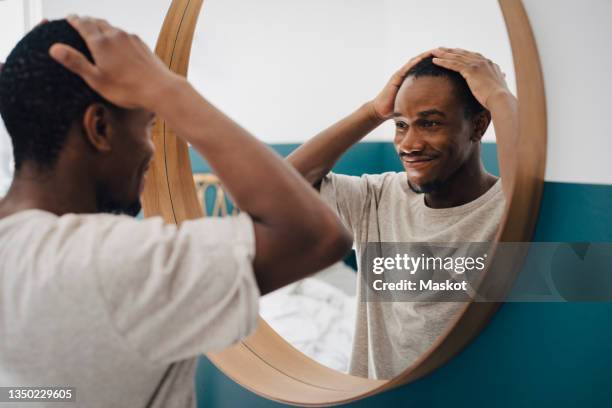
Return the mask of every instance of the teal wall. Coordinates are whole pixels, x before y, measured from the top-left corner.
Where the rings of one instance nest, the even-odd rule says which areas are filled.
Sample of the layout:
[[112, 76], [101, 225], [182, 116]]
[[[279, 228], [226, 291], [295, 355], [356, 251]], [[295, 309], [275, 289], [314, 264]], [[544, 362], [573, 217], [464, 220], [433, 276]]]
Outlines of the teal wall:
[[[345, 407], [403, 406], [408, 407], [529, 407], [533, 406], [568, 407], [582, 406], [595, 407], [612, 407], [612, 303], [574, 303], [504, 303], [491, 322], [472, 344], [446, 365], [421, 380], [388, 392], [350, 404]], [[534, 241], [567, 242], [585, 241], [612, 242], [612, 186], [546, 182]], [[219, 371], [206, 359], [202, 357], [196, 378], [199, 407], [277, 407], [286, 406], [259, 397], [236, 384]], [[400, 169], [391, 145], [387, 143], [362, 143], [355, 146], [336, 166], [335, 171], [348, 174], [373, 173]], [[498, 173], [495, 144], [483, 144], [483, 161], [490, 172]], [[295, 145], [280, 145], [272, 147], [284, 156]], [[206, 171], [205, 163], [194, 161], [194, 171]]]
[[[341, 158], [334, 168], [334, 171], [344, 174], [355, 175], [359, 175], [367, 173], [373, 174], [388, 171], [401, 171], [402, 167], [391, 143], [383, 142], [363, 142], [355, 145]], [[499, 175], [499, 171], [497, 163], [495, 144], [491, 143], [482, 143], [482, 159], [487, 170], [494, 174]], [[198, 173], [207, 172], [211, 171], [209, 165], [191, 148], [190, 156], [193, 172]], [[280, 155], [284, 157], [293, 151], [299, 144], [275, 144], [269, 146]]]

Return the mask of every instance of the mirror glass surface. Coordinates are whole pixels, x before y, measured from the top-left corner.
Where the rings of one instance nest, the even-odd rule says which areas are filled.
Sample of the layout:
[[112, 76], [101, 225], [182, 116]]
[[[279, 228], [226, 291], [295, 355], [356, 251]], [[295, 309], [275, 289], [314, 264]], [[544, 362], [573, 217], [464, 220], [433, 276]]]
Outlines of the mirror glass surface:
[[[195, 34], [188, 77], [191, 82], [212, 102], [257, 137], [284, 156], [313, 136], [358, 108], [377, 94], [396, 70], [419, 53], [440, 46], [463, 48], [483, 54], [501, 67], [511, 91], [516, 95], [512, 55], [502, 15], [497, 2], [439, 0], [434, 2], [388, 0], [375, 2], [361, 0], [288, 2], [277, 0], [254, 2], [208, 0], [204, 4]], [[385, 307], [367, 308], [359, 295], [355, 254], [347, 260], [262, 298], [260, 314], [289, 343], [316, 361], [340, 371], [371, 378], [389, 378], [395, 376], [428, 350], [458, 309], [447, 302], [441, 307], [404, 298]], [[357, 176], [404, 170], [393, 146], [396, 124], [389, 119], [346, 153], [335, 169], [339, 173]], [[499, 176], [492, 123], [482, 139], [481, 156], [487, 171]], [[216, 186], [205, 184], [206, 175], [195, 175], [210, 213], [219, 212]], [[473, 241], [494, 235], [489, 224], [489, 232], [481, 234], [471, 231], [458, 240]], [[195, 173], [209, 173], [209, 169], [201, 159], [191, 156]], [[378, 216], [392, 217], [389, 222], [404, 225], [407, 221], [379, 212]]]

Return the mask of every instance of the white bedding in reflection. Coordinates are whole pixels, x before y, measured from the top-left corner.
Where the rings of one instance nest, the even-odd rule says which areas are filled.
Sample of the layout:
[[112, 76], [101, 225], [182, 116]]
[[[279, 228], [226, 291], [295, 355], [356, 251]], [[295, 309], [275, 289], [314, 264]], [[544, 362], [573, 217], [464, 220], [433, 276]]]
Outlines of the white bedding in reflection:
[[337, 370], [347, 373], [352, 343], [355, 314], [355, 272], [343, 263], [338, 263], [313, 276], [280, 289], [260, 298], [260, 314], [282, 337], [299, 350], [320, 363]]

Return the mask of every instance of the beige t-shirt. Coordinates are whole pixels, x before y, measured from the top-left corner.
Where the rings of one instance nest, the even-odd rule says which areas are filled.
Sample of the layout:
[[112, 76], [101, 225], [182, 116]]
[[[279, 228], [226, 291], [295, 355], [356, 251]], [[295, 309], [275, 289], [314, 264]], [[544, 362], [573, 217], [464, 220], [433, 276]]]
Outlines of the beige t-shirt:
[[66, 215], [59, 217], [41, 210], [27, 210], [0, 220], [0, 386], [46, 386], [59, 385], [75, 387], [77, 403], [51, 403], [52, 407], [195, 407], [194, 376], [197, 355], [222, 349], [248, 336], [257, 324], [259, 295], [252, 268], [255, 250], [253, 224], [248, 215], [187, 221], [179, 227], [165, 224], [159, 217], [140, 221], [126, 216], [102, 215]]
[[[504, 210], [504, 199], [500, 179], [484, 194], [472, 202], [454, 208], [436, 209], [425, 206], [424, 195], [414, 193], [408, 186], [406, 173], [390, 172], [376, 175], [348, 176], [331, 173], [322, 180], [321, 195], [337, 212], [345, 225], [353, 234], [359, 260], [366, 242], [434, 242], [443, 243], [466, 242], [487, 242], [493, 240]], [[463, 304], [458, 302], [398, 302], [364, 302], [363, 281], [359, 270], [357, 285], [357, 312], [352, 354], [349, 372], [358, 376], [388, 380], [402, 372], [429, 348], [448, 326]]]

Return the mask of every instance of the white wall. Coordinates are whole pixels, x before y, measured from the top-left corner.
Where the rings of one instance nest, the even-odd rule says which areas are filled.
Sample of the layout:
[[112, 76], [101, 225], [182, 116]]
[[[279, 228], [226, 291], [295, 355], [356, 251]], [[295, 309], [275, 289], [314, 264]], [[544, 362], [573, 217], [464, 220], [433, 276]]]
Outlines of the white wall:
[[[375, 95], [393, 72], [413, 56], [425, 50], [442, 45], [461, 47], [478, 51], [498, 62], [507, 74], [511, 89], [515, 89], [514, 73], [510, 48], [501, 12], [495, 0], [475, 0], [461, 1], [383, 0], [294, 1], [272, 0], [249, 2], [237, 0], [206, 0], [194, 42], [189, 77], [202, 93], [253, 133], [267, 142], [301, 142], [312, 136]], [[394, 127], [389, 123], [373, 133], [367, 140], [390, 140]], [[484, 140], [493, 140], [491, 131]]]
[[164, 18], [172, 0], [106, 0], [102, 1], [92, 0], [44, 0], [42, 4], [42, 13], [45, 18], [52, 19], [64, 18], [69, 14], [88, 15], [106, 19], [115, 25], [132, 32], [136, 33], [153, 49]]
[[0, 42], [0, 61], [4, 61], [14, 46], [23, 35], [24, 33], [24, 25], [25, 19], [24, 15], [23, 0], [2, 0], [0, 3], [0, 25], [1, 29]]
[[[0, 62], [4, 61], [12, 49], [25, 32], [25, 18], [23, 4], [22, 0], [5, 0], [0, 2]], [[13, 171], [12, 154], [12, 149], [9, 137], [2, 121], [0, 119], [0, 197], [4, 195], [9, 186]]]
[[548, 129], [548, 153], [545, 179], [551, 181], [612, 184], [612, 131], [610, 127], [612, 86], [612, 50], [610, 43], [612, 36], [612, 2], [608, 0], [566, 0], [562, 1], [548, 0], [523, 0], [534, 31], [542, 63], [547, 103]]

